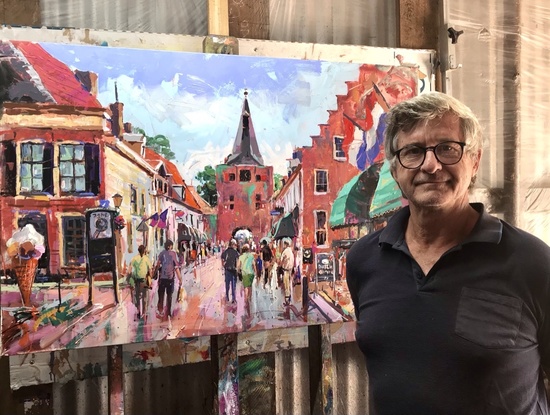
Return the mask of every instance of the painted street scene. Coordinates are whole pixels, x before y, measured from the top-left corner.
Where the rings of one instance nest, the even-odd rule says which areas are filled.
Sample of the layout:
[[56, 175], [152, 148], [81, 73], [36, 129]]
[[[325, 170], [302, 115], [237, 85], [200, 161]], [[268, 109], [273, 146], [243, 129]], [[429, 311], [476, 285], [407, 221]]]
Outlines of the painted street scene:
[[342, 63], [13, 41], [0, 41], [0, 321], [2, 329], [0, 353], [6, 355], [204, 336], [353, 321], [354, 312], [345, 279], [346, 253], [357, 238], [384, 226], [388, 218], [406, 203], [389, 172], [382, 146], [386, 113], [395, 103], [418, 94], [423, 76], [416, 67]]

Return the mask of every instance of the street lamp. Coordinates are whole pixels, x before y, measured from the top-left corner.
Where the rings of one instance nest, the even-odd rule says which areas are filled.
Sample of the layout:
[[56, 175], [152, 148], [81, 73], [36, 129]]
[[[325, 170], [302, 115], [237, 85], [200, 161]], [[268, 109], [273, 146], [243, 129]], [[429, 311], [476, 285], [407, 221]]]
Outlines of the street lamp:
[[115, 209], [118, 211], [122, 203], [123, 197], [123, 196], [118, 193], [112, 196], [112, 197]]

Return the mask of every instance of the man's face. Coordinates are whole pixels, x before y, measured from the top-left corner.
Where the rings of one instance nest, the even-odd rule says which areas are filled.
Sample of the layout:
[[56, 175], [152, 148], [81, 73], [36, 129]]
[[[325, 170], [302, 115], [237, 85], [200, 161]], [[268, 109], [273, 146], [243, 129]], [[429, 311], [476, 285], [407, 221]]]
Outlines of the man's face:
[[[397, 161], [392, 171], [392, 175], [400, 187], [403, 194], [409, 201], [410, 207], [437, 209], [454, 209], [468, 204], [468, 189], [473, 177], [477, 172], [481, 155], [481, 151], [474, 155], [464, 153], [462, 159], [455, 165], [443, 165], [436, 159], [433, 151], [428, 151], [422, 165], [415, 169], [406, 169]], [[459, 118], [452, 114], [447, 114], [440, 118], [432, 120], [424, 124], [420, 124], [410, 132], [400, 132], [397, 141], [397, 150], [412, 144], [424, 147], [434, 146], [442, 142], [449, 141], [465, 142], [460, 129]]]

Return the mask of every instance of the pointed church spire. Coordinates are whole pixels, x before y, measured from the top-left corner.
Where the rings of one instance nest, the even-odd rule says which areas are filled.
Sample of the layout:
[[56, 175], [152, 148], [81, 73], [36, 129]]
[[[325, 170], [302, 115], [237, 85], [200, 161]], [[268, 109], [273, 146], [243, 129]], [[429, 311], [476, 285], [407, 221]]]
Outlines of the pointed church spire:
[[248, 91], [245, 90], [244, 95], [244, 99], [239, 127], [235, 138], [232, 153], [227, 159], [226, 164], [231, 165], [256, 165], [263, 166], [264, 161], [259, 149], [253, 125], [248, 102]]

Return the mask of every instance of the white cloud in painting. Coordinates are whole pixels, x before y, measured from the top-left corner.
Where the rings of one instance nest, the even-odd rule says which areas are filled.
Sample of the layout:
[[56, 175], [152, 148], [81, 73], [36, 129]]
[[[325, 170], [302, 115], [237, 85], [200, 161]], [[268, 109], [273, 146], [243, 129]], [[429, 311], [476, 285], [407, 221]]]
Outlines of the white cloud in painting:
[[248, 100], [259, 147], [266, 165], [273, 165], [276, 173], [285, 174], [294, 146], [311, 146], [311, 137], [320, 134], [319, 124], [327, 123], [329, 110], [336, 110], [336, 96], [347, 92], [346, 82], [357, 79], [359, 65], [354, 64], [261, 58], [192, 54], [83, 46], [46, 44], [49, 51], [72, 67], [97, 73], [99, 77], [99, 101], [106, 106], [115, 101], [114, 87], [116, 82], [120, 102], [124, 103], [124, 121], [141, 128], [150, 136], [163, 135], [170, 139], [172, 150], [186, 180], [191, 182], [198, 171], [208, 164], [215, 165], [222, 162], [231, 150], [239, 126], [245, 88], [249, 91]]

